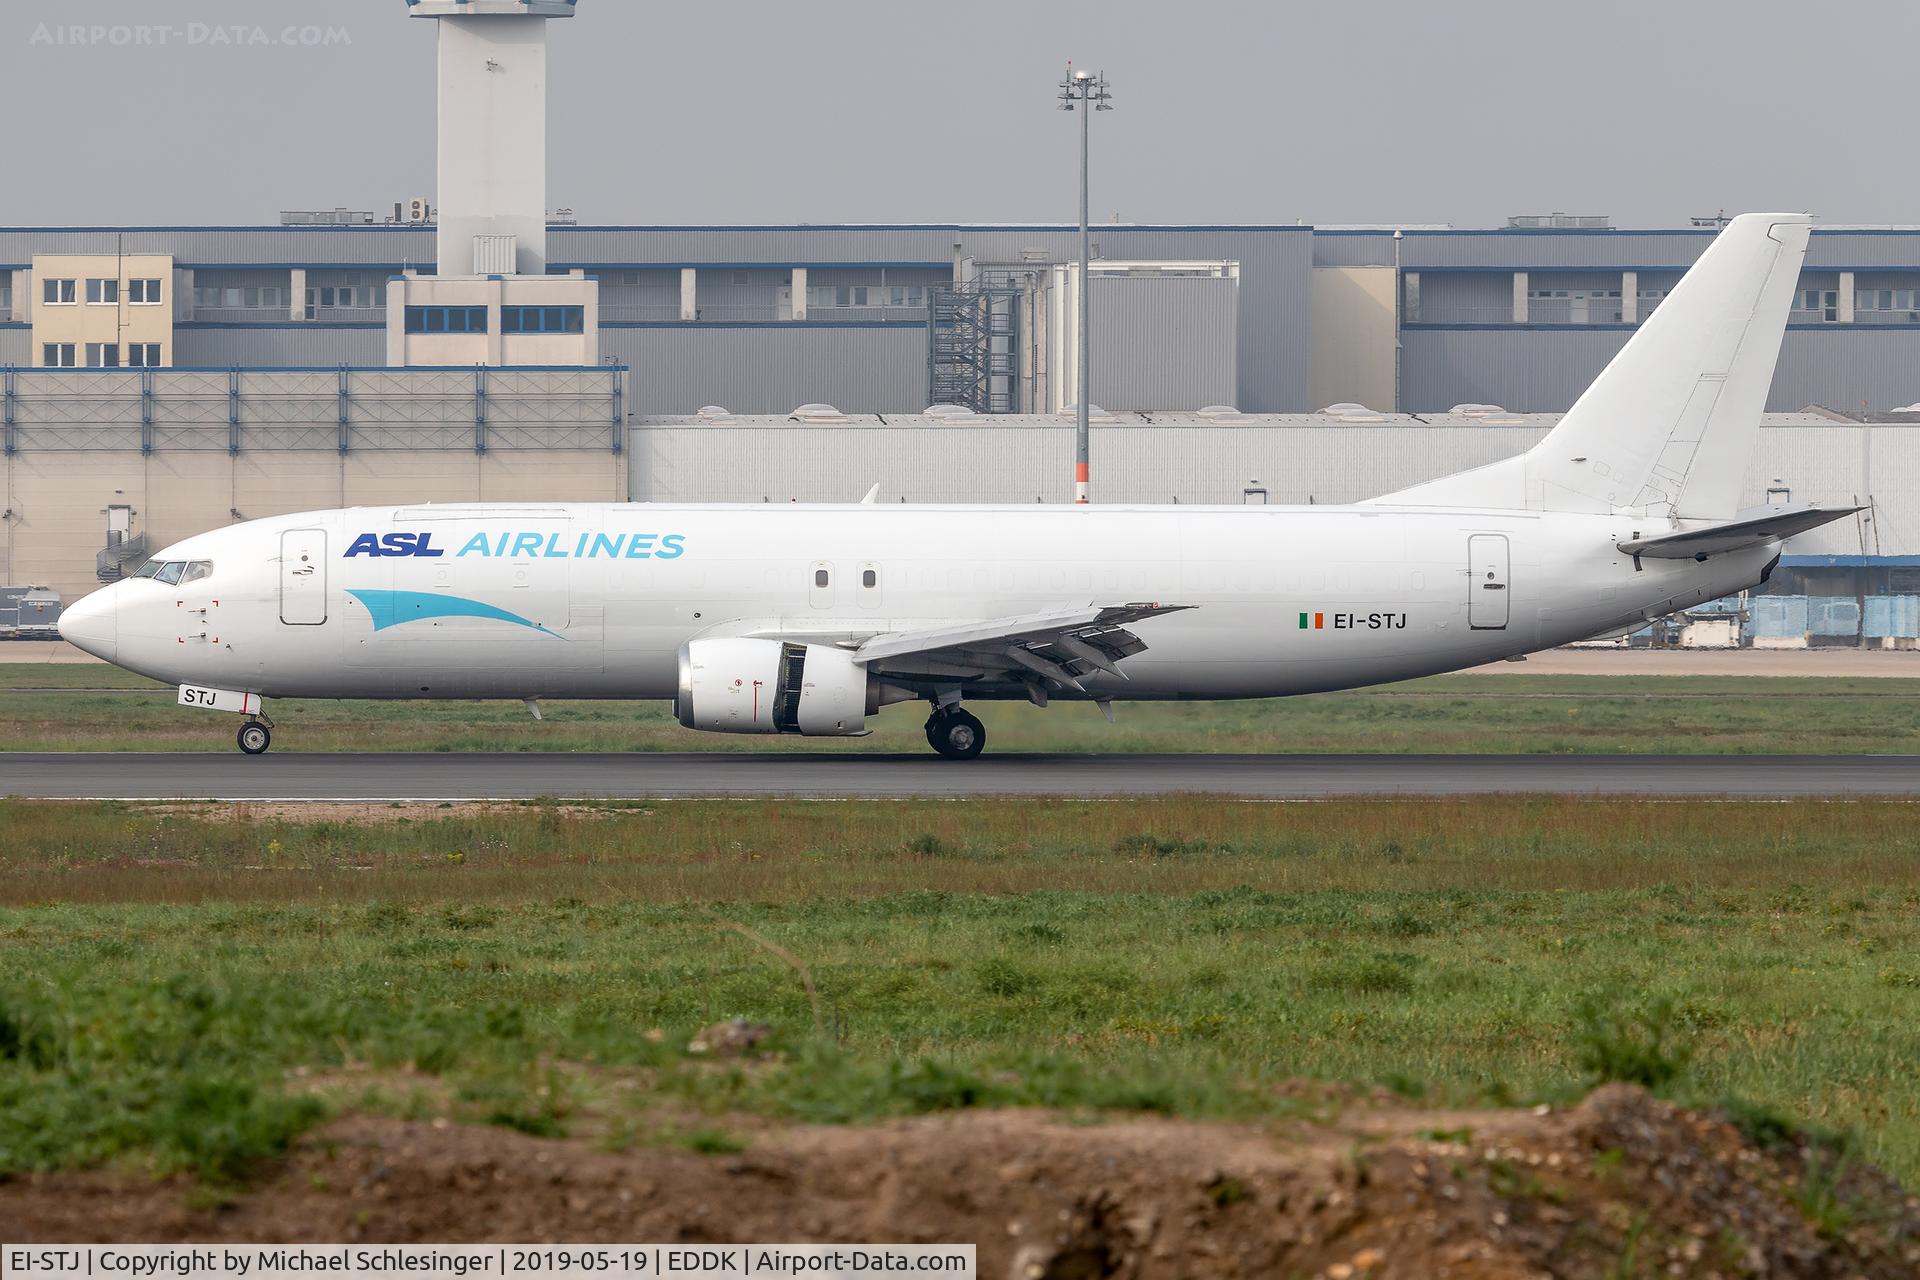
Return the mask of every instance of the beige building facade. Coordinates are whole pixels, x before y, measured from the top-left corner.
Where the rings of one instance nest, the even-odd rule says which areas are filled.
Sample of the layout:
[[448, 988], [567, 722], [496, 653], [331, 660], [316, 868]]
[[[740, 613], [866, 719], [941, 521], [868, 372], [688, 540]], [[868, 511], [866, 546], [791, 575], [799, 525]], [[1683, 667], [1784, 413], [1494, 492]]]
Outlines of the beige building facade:
[[1313, 403], [1318, 407], [1351, 402], [1382, 410], [1400, 409], [1395, 364], [1399, 323], [1396, 272], [1392, 267], [1361, 266], [1357, 267], [1315, 267], [1312, 272], [1312, 312], [1313, 320], [1310, 383]]
[[34, 255], [30, 270], [15, 285], [14, 313], [25, 309], [32, 328], [31, 351], [33, 368], [115, 368], [168, 367], [174, 360], [175, 267], [171, 255], [136, 254], [132, 255]]
[[570, 275], [453, 277], [408, 275], [389, 280], [387, 291], [387, 362], [390, 367], [447, 366], [589, 366], [598, 364], [600, 345], [598, 282], [577, 271]]

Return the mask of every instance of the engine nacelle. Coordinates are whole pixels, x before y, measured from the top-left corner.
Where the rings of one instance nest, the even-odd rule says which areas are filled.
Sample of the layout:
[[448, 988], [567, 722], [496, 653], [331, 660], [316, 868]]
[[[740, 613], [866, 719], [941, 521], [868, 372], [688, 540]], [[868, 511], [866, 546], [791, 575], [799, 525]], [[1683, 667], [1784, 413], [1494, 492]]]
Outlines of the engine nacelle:
[[882, 705], [911, 698], [912, 692], [875, 681], [850, 652], [833, 646], [748, 638], [711, 638], [691, 641], [680, 649], [676, 713], [681, 724], [692, 729], [732, 733], [796, 733], [809, 736], [856, 736], [866, 733], [865, 719]]

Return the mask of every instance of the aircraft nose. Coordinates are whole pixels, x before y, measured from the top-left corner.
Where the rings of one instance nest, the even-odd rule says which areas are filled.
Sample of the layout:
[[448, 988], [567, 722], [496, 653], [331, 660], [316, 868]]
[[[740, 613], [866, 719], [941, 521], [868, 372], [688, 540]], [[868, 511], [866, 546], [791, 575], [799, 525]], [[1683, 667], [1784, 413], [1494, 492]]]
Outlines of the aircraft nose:
[[110, 662], [117, 661], [118, 639], [118, 592], [111, 586], [91, 593], [63, 611], [57, 623], [59, 632], [63, 639], [90, 654]]

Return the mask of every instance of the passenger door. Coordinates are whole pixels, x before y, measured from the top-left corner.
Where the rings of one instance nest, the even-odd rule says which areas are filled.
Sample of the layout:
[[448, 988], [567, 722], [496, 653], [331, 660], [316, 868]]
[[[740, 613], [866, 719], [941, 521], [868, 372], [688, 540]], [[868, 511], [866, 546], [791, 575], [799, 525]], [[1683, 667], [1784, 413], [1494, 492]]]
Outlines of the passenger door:
[[1509, 619], [1509, 580], [1510, 564], [1509, 541], [1504, 535], [1483, 535], [1469, 536], [1469, 626], [1476, 630], [1506, 629]]
[[281, 549], [280, 612], [283, 625], [324, 625], [328, 615], [328, 591], [325, 531], [317, 529], [283, 531]]

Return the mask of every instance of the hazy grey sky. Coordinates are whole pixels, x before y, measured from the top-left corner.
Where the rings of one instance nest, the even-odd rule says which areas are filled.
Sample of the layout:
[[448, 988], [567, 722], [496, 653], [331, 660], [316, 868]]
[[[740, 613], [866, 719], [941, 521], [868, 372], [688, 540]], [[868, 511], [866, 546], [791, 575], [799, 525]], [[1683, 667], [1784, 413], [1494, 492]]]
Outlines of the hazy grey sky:
[[[1715, 210], [1806, 209], [1840, 222], [1920, 221], [1912, 147], [1914, 84], [1910, 63], [1920, 11], [1907, 0], [1838, 0], [1825, 4], [1714, 0], [1375, 0], [1293, 4], [1215, 0], [813, 0], [581, 0], [579, 17], [553, 23], [549, 199], [591, 222], [1069, 221], [1075, 216], [1074, 117], [1054, 110], [1053, 87], [1067, 58], [1109, 73], [1117, 110], [1095, 118], [1094, 217], [1132, 221], [1500, 223], [1514, 212], [1610, 213], [1618, 225], [1672, 225]], [[382, 208], [433, 188], [433, 22], [409, 19], [400, 0], [63, 0], [53, 5], [7, 5], [0, 17], [0, 65], [13, 147], [0, 224], [271, 223], [281, 208]], [[323, 29], [317, 44], [286, 27], [309, 22]]]

